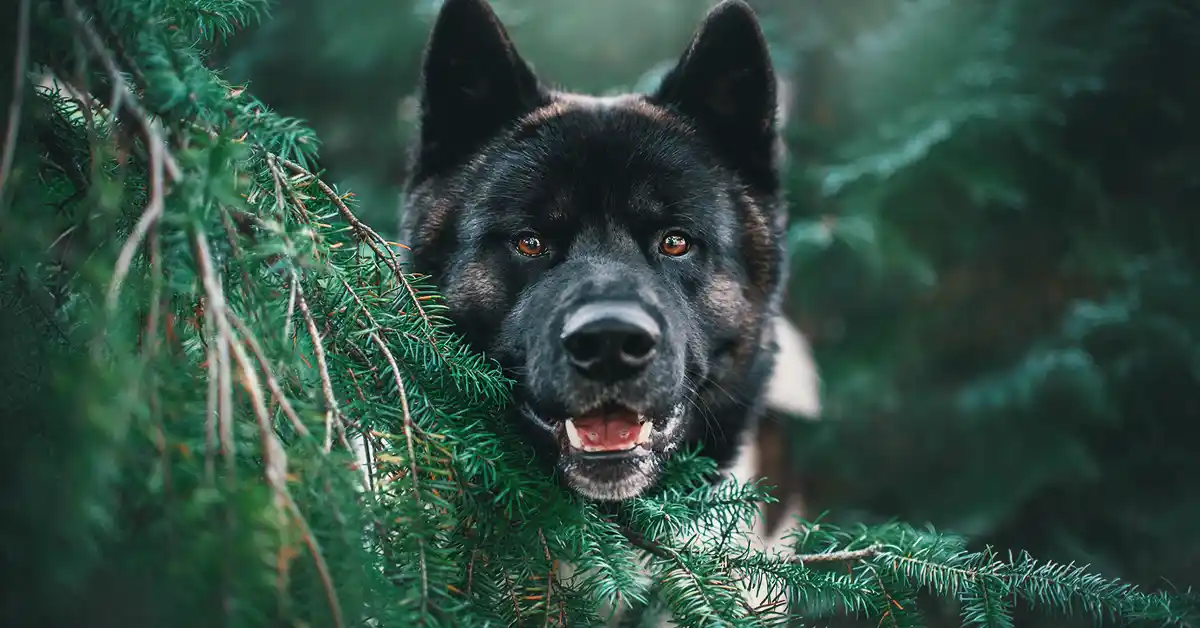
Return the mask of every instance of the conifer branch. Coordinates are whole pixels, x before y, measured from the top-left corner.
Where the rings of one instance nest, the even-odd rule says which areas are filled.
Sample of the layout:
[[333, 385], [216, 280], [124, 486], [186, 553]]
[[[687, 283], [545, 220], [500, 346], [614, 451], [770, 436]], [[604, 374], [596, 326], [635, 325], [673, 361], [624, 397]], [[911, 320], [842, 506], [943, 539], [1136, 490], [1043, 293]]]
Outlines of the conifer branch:
[[331, 575], [323, 553], [308, 524], [287, 487], [287, 456], [266, 410], [263, 393], [256, 374], [241, 344], [231, 339], [231, 348], [241, 371], [243, 384], [249, 395], [259, 429], [265, 477], [273, 493], [276, 506], [294, 519], [310, 552], [326, 595], [335, 628], [342, 628], [344, 624], [341, 607]]
[[[68, 17], [85, 44], [100, 61], [106, 71], [113, 90], [112, 99], [108, 108], [114, 115], [126, 120], [135, 125], [148, 148], [153, 142], [165, 145], [165, 141], [151, 123], [151, 117], [144, 109], [123, 76], [121, 70], [100, 36], [88, 23], [88, 14], [73, 0], [63, 0]], [[164, 151], [164, 165], [167, 174], [171, 181], [180, 180], [180, 168], [168, 151]], [[79, 89], [79, 93], [87, 93], [86, 90]]]
[[12, 169], [17, 143], [24, 97], [24, 90], [27, 79], [26, 71], [29, 42], [31, 0], [20, 0], [18, 10], [16, 48], [13, 64], [13, 90], [2, 153], [0, 157], [0, 203], [5, 197], [5, 192]]
[[[201, 225], [194, 225], [193, 240], [206, 297], [205, 311], [206, 317], [212, 324], [211, 328], [209, 361], [215, 358], [218, 383], [216, 411], [218, 432], [222, 452], [229, 472], [233, 473], [235, 449], [233, 433], [232, 380], [229, 351], [232, 344], [232, 335], [226, 313], [226, 302], [224, 292], [216, 275], [206, 235]], [[210, 374], [214, 367], [210, 362]]]
[[[359, 320], [360, 325], [367, 331], [370, 339], [375, 344], [387, 361], [400, 399], [402, 415], [402, 427], [405, 438], [409, 468], [409, 475], [412, 483], [414, 500], [418, 510], [423, 508], [416, 455], [414, 443], [416, 427], [411, 415], [407, 393], [396, 358], [377, 333], [381, 327], [350, 285], [344, 278], [340, 278], [344, 287], [367, 319], [369, 325]], [[423, 605], [428, 603], [429, 589], [424, 541], [419, 539], [419, 561], [422, 598]]]
[[[121, 287], [129, 271], [132, 259], [148, 232], [162, 215], [163, 209], [164, 184], [162, 174], [166, 174], [170, 181], [178, 181], [181, 176], [180, 168], [171, 154], [163, 137], [126, 82], [115, 60], [99, 35], [88, 23], [87, 14], [72, 0], [64, 0], [67, 15], [81, 38], [106, 70], [113, 92], [109, 109], [117, 117], [130, 121], [140, 130], [150, 158], [152, 175], [149, 186], [150, 198], [132, 233], [122, 247], [110, 281], [106, 305], [110, 313], [114, 311]], [[79, 93], [86, 94], [85, 86], [74, 86]]]
[[297, 303], [305, 322], [306, 329], [313, 345], [318, 370], [321, 381], [323, 397], [326, 405], [325, 418], [325, 426], [324, 449], [327, 454], [331, 451], [333, 422], [342, 420], [341, 414], [334, 391], [325, 354], [324, 343], [304, 295], [303, 291], [299, 286], [299, 278], [294, 268], [291, 272], [292, 283], [296, 290]]
[[147, 234], [156, 224], [163, 214], [164, 208], [163, 176], [165, 163], [165, 147], [160, 143], [151, 143], [148, 147], [150, 161], [149, 198], [146, 206], [135, 226], [133, 233], [126, 239], [120, 251], [113, 271], [108, 290], [106, 305], [109, 312], [116, 311], [119, 293], [125, 279], [128, 274], [133, 258]]
[[788, 558], [789, 562], [801, 564], [811, 564], [829, 562], [851, 562], [865, 560], [875, 557], [882, 550], [882, 546], [875, 545], [866, 548], [857, 550], [836, 551], [812, 554], [806, 554], [793, 556]]
[[276, 401], [280, 404], [280, 408], [298, 434], [304, 437], [310, 436], [310, 432], [300, 419], [293, 406], [274, 375], [270, 369], [270, 365], [253, 334], [243, 321], [232, 312], [228, 312], [229, 320], [237, 329], [242, 338], [252, 351], [264, 375], [268, 387]]
[[[694, 590], [703, 600], [706, 608], [713, 609], [718, 607], [709, 596], [708, 589], [711, 584], [704, 582], [702, 577], [691, 568], [678, 551], [668, 546], [643, 536], [631, 528], [622, 525], [619, 530], [632, 544], [646, 551], [659, 558], [670, 562], [687, 577], [692, 584]], [[751, 616], [756, 616], [760, 613], [751, 607], [745, 598], [739, 596], [739, 605]]]
[[[422, 298], [417, 293], [402, 270], [398, 259], [388, 242], [373, 229], [359, 220], [330, 186], [300, 165], [285, 159], [276, 157], [279, 162], [294, 172], [311, 178], [319, 188], [334, 205], [345, 220], [349, 223], [380, 259], [385, 261], [408, 293], [416, 310], [425, 323], [427, 330], [434, 327], [432, 321], [421, 304]], [[426, 337], [432, 344], [436, 345], [435, 339], [427, 332]]]

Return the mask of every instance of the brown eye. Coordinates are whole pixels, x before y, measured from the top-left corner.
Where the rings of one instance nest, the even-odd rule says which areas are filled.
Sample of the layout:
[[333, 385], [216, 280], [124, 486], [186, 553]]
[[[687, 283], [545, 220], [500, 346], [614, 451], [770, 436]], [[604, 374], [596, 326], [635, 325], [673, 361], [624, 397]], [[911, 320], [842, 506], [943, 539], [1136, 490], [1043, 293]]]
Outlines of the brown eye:
[[673, 257], [681, 256], [687, 253], [690, 248], [690, 244], [684, 235], [676, 232], [665, 234], [660, 243], [659, 249], [662, 254]]
[[546, 252], [547, 248], [539, 236], [533, 233], [524, 233], [517, 238], [516, 245], [517, 250], [523, 255], [531, 257], [536, 257], [542, 255]]

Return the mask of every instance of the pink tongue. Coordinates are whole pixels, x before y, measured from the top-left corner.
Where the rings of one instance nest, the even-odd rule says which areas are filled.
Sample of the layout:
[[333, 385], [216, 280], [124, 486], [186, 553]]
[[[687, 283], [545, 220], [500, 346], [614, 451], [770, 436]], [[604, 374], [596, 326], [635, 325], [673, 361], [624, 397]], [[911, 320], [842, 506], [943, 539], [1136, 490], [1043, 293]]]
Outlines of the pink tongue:
[[585, 416], [574, 420], [575, 426], [585, 447], [594, 450], [622, 450], [631, 448], [635, 445], [641, 426], [635, 414], [630, 412], [623, 412], [605, 415], [599, 413]]

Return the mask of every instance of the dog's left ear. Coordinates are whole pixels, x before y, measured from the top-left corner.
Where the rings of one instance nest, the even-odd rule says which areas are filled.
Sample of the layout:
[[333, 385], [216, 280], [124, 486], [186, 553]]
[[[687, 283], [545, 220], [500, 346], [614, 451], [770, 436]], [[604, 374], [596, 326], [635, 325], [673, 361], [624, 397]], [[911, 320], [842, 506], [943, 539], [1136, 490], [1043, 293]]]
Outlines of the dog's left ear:
[[657, 91], [648, 98], [651, 102], [670, 108], [691, 121], [711, 142], [732, 168], [744, 176], [751, 185], [763, 191], [771, 191], [777, 186], [776, 159], [776, 82], [767, 45], [753, 10], [743, 0], [726, 0], [712, 9], [696, 32], [688, 49], [676, 65], [664, 78]]

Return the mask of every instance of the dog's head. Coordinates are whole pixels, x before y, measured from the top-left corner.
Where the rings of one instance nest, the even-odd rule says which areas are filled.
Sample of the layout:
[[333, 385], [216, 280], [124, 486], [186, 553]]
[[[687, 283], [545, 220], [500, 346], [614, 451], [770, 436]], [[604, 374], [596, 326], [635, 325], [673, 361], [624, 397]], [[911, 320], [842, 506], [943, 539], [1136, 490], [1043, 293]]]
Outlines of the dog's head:
[[456, 327], [471, 345], [499, 361], [519, 384], [514, 415], [572, 488], [593, 499], [621, 501], [654, 485], [662, 461], [684, 443], [701, 442], [713, 456], [732, 448], [767, 380], [770, 316], [777, 310], [782, 274], [782, 216], [776, 160], [776, 86], [767, 49], [753, 12], [740, 1], [726, 1], [710, 11], [681, 59], [653, 93], [597, 98], [552, 91], [535, 77], [484, 0], [446, 0], [434, 26], [424, 61], [420, 124], [402, 230], [411, 248], [412, 269], [435, 277]]

